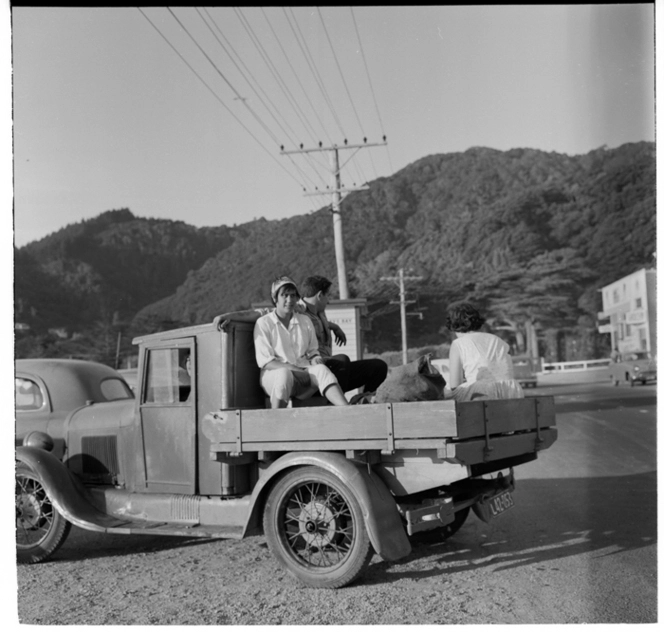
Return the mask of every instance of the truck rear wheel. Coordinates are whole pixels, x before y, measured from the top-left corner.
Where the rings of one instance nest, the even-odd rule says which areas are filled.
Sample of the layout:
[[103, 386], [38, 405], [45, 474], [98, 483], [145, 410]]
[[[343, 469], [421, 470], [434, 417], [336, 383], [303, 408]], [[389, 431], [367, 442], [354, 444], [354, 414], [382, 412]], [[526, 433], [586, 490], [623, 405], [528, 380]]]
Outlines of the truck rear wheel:
[[46, 560], [61, 546], [70, 531], [71, 525], [54, 507], [44, 488], [40, 476], [25, 465], [18, 465], [16, 470], [15, 493], [17, 561], [21, 564], [33, 564]]
[[352, 490], [336, 476], [320, 468], [311, 466], [297, 469], [288, 473], [276, 483], [267, 500], [264, 515], [264, 529], [270, 549], [277, 559], [302, 583], [315, 588], [338, 588], [351, 583], [362, 573], [369, 563], [373, 552], [360, 505]]

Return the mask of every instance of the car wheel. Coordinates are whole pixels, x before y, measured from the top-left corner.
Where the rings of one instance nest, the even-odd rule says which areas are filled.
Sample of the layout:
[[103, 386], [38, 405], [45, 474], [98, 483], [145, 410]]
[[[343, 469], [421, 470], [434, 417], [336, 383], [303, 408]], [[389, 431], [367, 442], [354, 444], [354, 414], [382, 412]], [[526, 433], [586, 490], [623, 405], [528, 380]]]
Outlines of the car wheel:
[[360, 505], [353, 491], [336, 476], [318, 467], [304, 467], [289, 472], [276, 483], [267, 500], [264, 513], [264, 529], [270, 550], [287, 570], [303, 583], [313, 588], [338, 588], [351, 583], [365, 570], [372, 556], [373, 552]]
[[47, 494], [39, 475], [26, 466], [18, 465], [16, 471], [15, 492], [17, 561], [21, 564], [34, 564], [48, 559], [64, 542], [72, 526], [55, 508]]

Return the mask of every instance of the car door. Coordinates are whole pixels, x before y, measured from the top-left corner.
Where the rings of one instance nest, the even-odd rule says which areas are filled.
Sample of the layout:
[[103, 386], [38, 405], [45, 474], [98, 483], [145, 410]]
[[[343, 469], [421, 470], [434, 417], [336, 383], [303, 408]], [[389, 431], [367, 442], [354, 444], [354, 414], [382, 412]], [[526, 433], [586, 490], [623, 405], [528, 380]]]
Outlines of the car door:
[[24, 437], [32, 431], [39, 431], [53, 435], [54, 441], [53, 453], [61, 459], [64, 448], [64, 442], [60, 433], [52, 432], [49, 426], [53, 423], [61, 424], [66, 415], [65, 413], [53, 413], [47, 387], [40, 377], [19, 371], [15, 375], [15, 446], [21, 445]]
[[143, 446], [145, 477], [145, 486], [148, 491], [193, 494], [195, 490], [196, 459], [195, 450], [196, 431], [195, 418], [196, 384], [194, 371], [187, 369], [187, 363], [195, 367], [195, 346], [194, 337], [154, 344], [146, 349], [143, 371], [143, 385], [140, 404], [141, 435]]

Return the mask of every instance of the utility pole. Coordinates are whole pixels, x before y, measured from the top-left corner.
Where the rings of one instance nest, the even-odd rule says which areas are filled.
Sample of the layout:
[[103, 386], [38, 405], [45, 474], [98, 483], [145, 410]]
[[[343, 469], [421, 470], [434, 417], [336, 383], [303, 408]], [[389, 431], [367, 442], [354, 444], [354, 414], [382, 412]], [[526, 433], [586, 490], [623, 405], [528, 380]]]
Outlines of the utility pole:
[[361, 149], [367, 147], [386, 145], [385, 137], [383, 137], [384, 143], [367, 143], [355, 145], [349, 145], [345, 143], [342, 147], [336, 145], [325, 147], [321, 145], [317, 148], [301, 148], [297, 150], [280, 150], [282, 155], [301, 153], [324, 152], [330, 152], [330, 156], [332, 180], [332, 189], [304, 194], [308, 196], [317, 195], [332, 195], [333, 226], [335, 246], [335, 252], [340, 299], [349, 299], [343, 240], [342, 220], [340, 207], [341, 201], [341, 194], [356, 191], [369, 189], [366, 185], [358, 187], [341, 187], [341, 167], [339, 161], [339, 150], [346, 149], [355, 149], [355, 153]]
[[400, 268], [398, 277], [381, 277], [381, 281], [391, 281], [396, 282], [399, 288], [400, 301], [391, 301], [392, 304], [400, 304], [402, 341], [402, 363], [406, 365], [408, 361], [407, 356], [407, 335], [406, 312], [406, 305], [415, 301], [407, 301], [406, 298], [405, 281], [417, 281], [422, 280], [423, 277], [417, 276], [404, 276], [404, 272], [403, 268]]

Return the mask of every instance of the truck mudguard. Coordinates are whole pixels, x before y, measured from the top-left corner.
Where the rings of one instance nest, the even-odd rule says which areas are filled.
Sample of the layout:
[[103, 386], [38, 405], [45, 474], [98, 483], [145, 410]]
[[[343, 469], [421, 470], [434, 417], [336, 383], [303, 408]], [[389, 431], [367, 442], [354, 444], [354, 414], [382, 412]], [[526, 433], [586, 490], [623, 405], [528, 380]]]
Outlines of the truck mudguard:
[[346, 459], [344, 455], [332, 452], [292, 452], [284, 455], [267, 468], [257, 483], [252, 495], [251, 516], [247, 526], [259, 521], [259, 512], [269, 492], [270, 484], [279, 473], [301, 466], [317, 466], [335, 475], [354, 492], [361, 506], [369, 537], [375, 551], [386, 561], [393, 561], [408, 555], [412, 550], [394, 499], [381, 479], [373, 472], [368, 465], [355, 463]]
[[43, 485], [51, 501], [59, 513], [71, 523], [84, 529], [101, 532], [105, 532], [117, 525], [118, 520], [96, 509], [87, 498], [85, 489], [72, 475], [66, 466], [54, 455], [42, 449], [22, 446], [16, 448], [16, 460], [26, 465], [40, 477]]

